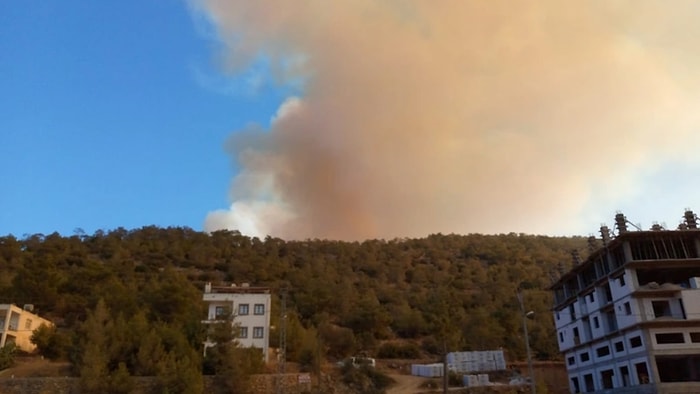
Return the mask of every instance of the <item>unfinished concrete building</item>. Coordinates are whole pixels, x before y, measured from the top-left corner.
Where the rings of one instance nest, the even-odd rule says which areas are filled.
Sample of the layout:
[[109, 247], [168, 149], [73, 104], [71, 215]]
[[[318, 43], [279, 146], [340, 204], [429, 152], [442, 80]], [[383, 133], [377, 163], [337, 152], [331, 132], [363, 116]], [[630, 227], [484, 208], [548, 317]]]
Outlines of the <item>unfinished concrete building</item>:
[[554, 315], [558, 344], [566, 363], [571, 393], [611, 392], [620, 393], [700, 393], [700, 233], [697, 216], [691, 210], [686, 210], [683, 221], [677, 229], [669, 230], [657, 224], [644, 231], [630, 224], [621, 213], [615, 217], [615, 231], [611, 232], [606, 226], [601, 227], [601, 240], [592, 236], [589, 240], [589, 256], [583, 262], [576, 256], [572, 269], [563, 275], [551, 288], [554, 293]]

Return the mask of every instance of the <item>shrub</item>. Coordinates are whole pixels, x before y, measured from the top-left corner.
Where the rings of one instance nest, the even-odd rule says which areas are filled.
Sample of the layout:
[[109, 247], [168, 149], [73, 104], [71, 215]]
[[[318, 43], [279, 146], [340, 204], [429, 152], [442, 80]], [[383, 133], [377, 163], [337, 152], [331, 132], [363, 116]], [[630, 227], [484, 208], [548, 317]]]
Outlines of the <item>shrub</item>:
[[1, 348], [0, 349], [0, 370], [12, 367], [14, 364], [15, 358], [16, 346], [12, 343], [10, 343]]
[[354, 366], [350, 363], [346, 363], [342, 368], [343, 382], [356, 392], [366, 394], [382, 394], [394, 381], [391, 377], [379, 371], [375, 368], [365, 365], [358, 368]]
[[378, 348], [377, 356], [378, 358], [399, 359], [415, 359], [420, 357], [420, 348], [416, 345], [412, 343], [406, 343], [402, 344], [396, 343], [385, 343]]
[[68, 341], [67, 337], [62, 333], [58, 332], [54, 326], [48, 326], [43, 324], [34, 330], [30, 339], [32, 343], [36, 345], [40, 354], [51, 360], [55, 360], [64, 357]]

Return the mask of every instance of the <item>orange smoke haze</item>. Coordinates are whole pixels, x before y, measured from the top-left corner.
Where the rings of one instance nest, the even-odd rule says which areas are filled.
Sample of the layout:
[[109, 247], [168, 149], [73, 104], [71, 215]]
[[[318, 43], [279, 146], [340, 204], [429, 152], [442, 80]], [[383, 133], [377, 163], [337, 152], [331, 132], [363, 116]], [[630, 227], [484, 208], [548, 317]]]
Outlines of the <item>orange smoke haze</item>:
[[[700, 89], [700, 24], [695, 23], [700, 10], [698, 2], [628, 1], [412, 1], [408, 0], [292, 1], [210, 0], [196, 5], [211, 19], [226, 47], [226, 63], [232, 72], [242, 71], [261, 55], [276, 64], [276, 76], [283, 82], [305, 81], [302, 96], [289, 98], [281, 107], [269, 130], [253, 129], [234, 132], [227, 146], [242, 168], [232, 183], [230, 209], [209, 213], [204, 229], [233, 228], [252, 235], [271, 235], [289, 239], [324, 238], [347, 240], [423, 236], [430, 233], [515, 232], [558, 234], [595, 231], [601, 220], [651, 186], [646, 176], [678, 166], [696, 166], [698, 139], [692, 128], [698, 124]], [[678, 217], [685, 206], [672, 206]]]

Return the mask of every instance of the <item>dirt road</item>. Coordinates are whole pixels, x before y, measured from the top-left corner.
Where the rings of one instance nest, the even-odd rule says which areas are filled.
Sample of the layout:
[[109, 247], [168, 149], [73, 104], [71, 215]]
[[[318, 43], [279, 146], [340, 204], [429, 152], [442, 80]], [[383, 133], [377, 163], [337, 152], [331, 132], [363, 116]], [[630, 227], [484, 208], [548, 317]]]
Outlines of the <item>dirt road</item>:
[[420, 386], [425, 380], [425, 378], [409, 375], [393, 374], [388, 375], [396, 381], [394, 385], [387, 390], [387, 394], [411, 394], [420, 393], [428, 390], [424, 390]]

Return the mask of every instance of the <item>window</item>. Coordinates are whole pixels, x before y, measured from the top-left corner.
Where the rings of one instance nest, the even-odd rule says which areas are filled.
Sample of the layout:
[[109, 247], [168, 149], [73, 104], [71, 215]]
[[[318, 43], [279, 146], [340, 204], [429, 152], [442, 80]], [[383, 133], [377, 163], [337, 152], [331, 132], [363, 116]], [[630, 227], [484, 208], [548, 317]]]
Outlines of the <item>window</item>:
[[630, 375], [629, 370], [627, 366], [624, 366], [620, 367], [620, 372], [622, 381], [621, 383], [623, 387], [626, 387], [631, 385], [630, 379]]
[[612, 294], [610, 286], [610, 283], [606, 283], [604, 289], [604, 299], [605, 303], [608, 303], [612, 301]]
[[645, 362], [634, 364], [639, 384], [648, 384], [649, 382], [649, 376], [647, 366]]
[[31, 330], [32, 322], [32, 320], [30, 319], [26, 319], [25, 324], [25, 330]]
[[665, 316], [671, 316], [670, 309], [670, 303], [667, 301], [652, 301], [652, 306], [654, 313], [655, 317], [657, 318]]
[[604, 346], [596, 349], [596, 353], [598, 357], [604, 357], [610, 355], [610, 350], [609, 346]]
[[585, 391], [587, 392], [591, 392], [595, 391], [593, 379], [593, 375], [591, 374], [586, 374], [585, 376], [584, 374]]
[[594, 328], [598, 329], [600, 327], [599, 320], [597, 316], [593, 317], [593, 322]]
[[622, 275], [618, 278], [617, 278], [619, 281], [619, 285], [621, 286], [625, 286], [625, 280], [624, 275]]
[[576, 316], [574, 304], [570, 304], [569, 307], [569, 312], [571, 316], [571, 320], [575, 320], [576, 318]]
[[630, 338], [630, 347], [633, 348], [641, 347], [642, 345], [642, 341], [640, 336], [635, 336], [637, 337]]
[[617, 329], [617, 322], [614, 310], [612, 310], [605, 313], [606, 322], [607, 324], [606, 329], [606, 333], [610, 333], [616, 331]]
[[590, 357], [588, 352], [585, 352], [580, 354], [580, 358], [581, 362], [585, 362], [589, 361]]
[[655, 335], [657, 344], [676, 344], [685, 343], [683, 333], [658, 333]]
[[594, 302], [594, 293], [592, 292], [588, 295], [589, 297], [589, 302], [592, 303]]
[[263, 338], [264, 336], [264, 328], [262, 327], [254, 327], [253, 330], [253, 338]]
[[700, 343], [700, 332], [690, 332], [690, 338], [692, 343]]
[[624, 351], [624, 345], [622, 341], [619, 341], [614, 344], [615, 350], [616, 352], [620, 352]]
[[656, 356], [655, 360], [658, 372], [659, 382], [698, 382], [697, 371], [697, 366], [700, 365], [700, 356], [696, 355], [672, 355], [668, 356]]
[[614, 374], [612, 369], [608, 370], [601, 371], [601, 382], [604, 390], [605, 389], [612, 389], [613, 387], [613, 376]]
[[631, 306], [629, 302], [625, 302], [624, 305], [624, 310], [626, 315], [632, 315]]
[[238, 337], [241, 338], [248, 338], [248, 327], [239, 327]]
[[575, 357], [571, 356], [572, 357], [568, 357], [567, 360], [568, 365], [570, 365], [570, 366], [575, 364]]
[[556, 320], [558, 321], [560, 320], [560, 316], [559, 312], [556, 312]]
[[254, 307], [254, 315], [264, 315], [265, 311], [265, 305], [263, 304], [255, 304]]
[[225, 312], [225, 307], [221, 306], [216, 306], [215, 309], [215, 314], [217, 318], [224, 317], [226, 313]]
[[570, 379], [573, 387], [573, 391], [574, 393], [578, 393], [580, 392], [580, 388], [578, 378], [576, 377], [574, 377]]
[[559, 332], [559, 338], [560, 342], [562, 342], [563, 344], [564, 339], [563, 332]]
[[240, 315], [248, 315], [249, 313], [249, 304], [239, 304], [239, 308], [238, 313]]

